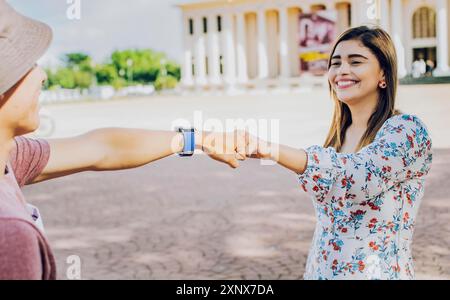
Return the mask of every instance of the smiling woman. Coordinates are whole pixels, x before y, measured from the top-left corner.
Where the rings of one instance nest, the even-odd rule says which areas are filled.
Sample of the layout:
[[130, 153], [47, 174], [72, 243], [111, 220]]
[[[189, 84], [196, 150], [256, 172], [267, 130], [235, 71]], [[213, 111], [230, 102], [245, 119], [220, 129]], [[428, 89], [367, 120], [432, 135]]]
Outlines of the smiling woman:
[[349, 29], [338, 38], [331, 53], [328, 68], [329, 87], [335, 108], [330, 131], [323, 147], [315, 145], [304, 150], [267, 143], [249, 135], [247, 139], [250, 146], [247, 155], [275, 161], [298, 174], [301, 187], [310, 194], [316, 210], [317, 224], [304, 275], [304, 279], [414, 279], [414, 270], [411, 249], [414, 221], [424, 193], [425, 178], [431, 167], [432, 157], [432, 143], [426, 127], [418, 117], [395, 112], [395, 99], [397, 87], [397, 61], [393, 42], [387, 33], [379, 28], [369, 28], [364, 26]]

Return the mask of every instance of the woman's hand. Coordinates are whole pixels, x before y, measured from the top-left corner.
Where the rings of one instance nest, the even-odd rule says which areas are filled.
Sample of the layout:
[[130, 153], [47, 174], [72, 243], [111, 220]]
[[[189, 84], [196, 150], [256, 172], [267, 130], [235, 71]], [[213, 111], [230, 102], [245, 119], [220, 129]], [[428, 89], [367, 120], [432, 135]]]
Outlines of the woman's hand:
[[213, 159], [227, 164], [233, 168], [239, 167], [239, 161], [243, 161], [247, 158], [251, 158], [271, 160], [292, 171], [298, 174], [303, 173], [306, 167], [307, 161], [305, 150], [292, 148], [288, 146], [272, 143], [259, 138], [246, 131], [237, 130], [229, 133], [197, 133], [196, 142], [197, 140], [197, 148], [201, 149]]
[[241, 133], [240, 137], [245, 140], [241, 143], [245, 143], [245, 156], [250, 158], [263, 159], [269, 159], [276, 160], [278, 149], [276, 144], [273, 144], [251, 134], [247, 131]]
[[297, 174], [301, 174], [305, 171], [307, 163], [307, 156], [305, 150], [301, 149], [296, 149], [288, 146], [272, 143], [264, 140], [252, 135], [247, 132], [242, 133], [238, 136], [246, 142], [241, 141], [240, 144], [245, 143], [245, 155], [246, 157], [271, 160], [292, 171]]

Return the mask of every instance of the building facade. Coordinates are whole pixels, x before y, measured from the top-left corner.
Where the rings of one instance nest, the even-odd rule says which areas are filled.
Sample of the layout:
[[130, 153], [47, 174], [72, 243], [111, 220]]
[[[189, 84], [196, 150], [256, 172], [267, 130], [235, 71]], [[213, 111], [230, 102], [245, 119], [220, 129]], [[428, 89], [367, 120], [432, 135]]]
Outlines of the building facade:
[[186, 88], [204, 88], [251, 87], [260, 84], [301, 84], [303, 79], [312, 75], [323, 74], [326, 67], [327, 56], [333, 41], [341, 32], [350, 27], [373, 24], [381, 26], [390, 33], [394, 41], [399, 61], [399, 76], [404, 77], [412, 72], [413, 62], [421, 58], [433, 62], [435, 66], [434, 76], [449, 75], [450, 46], [450, 27], [449, 16], [450, 0], [275, 0], [209, 0], [179, 5], [183, 15], [184, 60], [182, 68], [182, 85]]

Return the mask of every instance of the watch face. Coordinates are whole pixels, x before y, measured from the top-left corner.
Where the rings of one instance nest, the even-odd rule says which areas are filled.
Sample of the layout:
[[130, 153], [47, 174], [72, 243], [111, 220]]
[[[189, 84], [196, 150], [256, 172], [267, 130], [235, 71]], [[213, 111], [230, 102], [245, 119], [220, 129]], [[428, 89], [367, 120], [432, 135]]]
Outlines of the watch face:
[[195, 136], [194, 138], [195, 129], [193, 128], [185, 129], [187, 128], [177, 128], [177, 131], [183, 134], [184, 138], [184, 147], [183, 151], [178, 155], [182, 157], [187, 157], [192, 156], [194, 155], [195, 147]]

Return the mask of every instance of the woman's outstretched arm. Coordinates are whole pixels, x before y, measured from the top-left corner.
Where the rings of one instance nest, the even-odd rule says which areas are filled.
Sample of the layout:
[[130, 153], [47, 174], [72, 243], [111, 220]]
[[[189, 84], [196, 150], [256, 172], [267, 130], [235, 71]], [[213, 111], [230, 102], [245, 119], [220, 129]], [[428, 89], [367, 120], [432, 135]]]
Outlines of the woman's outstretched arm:
[[269, 143], [264, 141], [260, 141], [258, 146], [253, 148], [253, 150], [250, 150], [253, 158], [269, 159], [294, 172], [297, 174], [301, 174], [305, 171], [307, 164], [307, 155], [305, 150], [291, 147], [284, 145]]
[[409, 115], [401, 115], [389, 119], [379, 131], [374, 141], [356, 153], [346, 154], [339, 153], [332, 147], [326, 148], [318, 146], [312, 146], [304, 150], [298, 150], [285, 146], [272, 145], [263, 141], [259, 141], [254, 137], [248, 136], [248, 154], [261, 158], [271, 159], [275, 161], [298, 174], [302, 187], [320, 201], [325, 201], [330, 191], [335, 188], [344, 189], [347, 194], [359, 199], [371, 199], [399, 183], [412, 178], [419, 178], [427, 174], [430, 168], [432, 159], [431, 139], [425, 126], [417, 117]]

